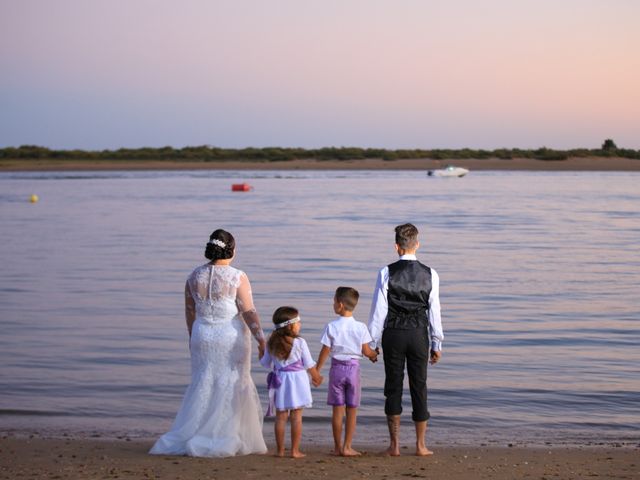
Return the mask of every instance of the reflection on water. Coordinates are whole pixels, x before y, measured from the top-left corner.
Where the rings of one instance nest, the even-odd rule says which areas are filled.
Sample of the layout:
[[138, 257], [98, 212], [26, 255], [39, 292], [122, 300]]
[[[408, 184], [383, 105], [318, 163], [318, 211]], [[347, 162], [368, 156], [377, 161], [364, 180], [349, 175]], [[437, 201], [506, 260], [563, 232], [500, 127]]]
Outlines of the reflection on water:
[[[1, 262], [0, 279], [0, 428], [31, 428], [35, 425], [56, 428], [159, 433], [169, 426], [188, 380], [188, 351], [182, 301], [183, 284], [190, 270], [204, 261], [201, 255], [209, 232], [220, 226], [233, 232], [239, 244], [235, 265], [248, 273], [263, 321], [268, 328], [271, 312], [283, 303], [298, 306], [303, 318], [302, 333], [316, 356], [323, 325], [333, 318], [332, 297], [337, 285], [351, 285], [362, 293], [355, 317], [366, 322], [377, 269], [394, 260], [393, 226], [411, 220], [423, 231], [420, 258], [440, 272], [445, 337], [443, 362], [429, 372], [432, 435], [441, 442], [515, 438], [538, 442], [551, 437], [567, 441], [597, 440], [637, 441], [640, 421], [636, 406], [640, 403], [640, 318], [639, 175], [626, 173], [535, 173], [475, 172], [462, 179], [434, 179], [415, 172], [202, 172], [4, 173], [0, 175]], [[363, 362], [363, 403], [360, 420], [372, 430], [383, 422], [383, 367]], [[307, 423], [330, 437], [325, 386], [314, 391], [315, 407], [306, 412]], [[231, 193], [230, 183], [248, 181], [256, 188], [250, 193]], [[264, 372], [255, 361], [254, 378], [264, 400]], [[31, 193], [39, 194], [40, 203], [28, 203]]]

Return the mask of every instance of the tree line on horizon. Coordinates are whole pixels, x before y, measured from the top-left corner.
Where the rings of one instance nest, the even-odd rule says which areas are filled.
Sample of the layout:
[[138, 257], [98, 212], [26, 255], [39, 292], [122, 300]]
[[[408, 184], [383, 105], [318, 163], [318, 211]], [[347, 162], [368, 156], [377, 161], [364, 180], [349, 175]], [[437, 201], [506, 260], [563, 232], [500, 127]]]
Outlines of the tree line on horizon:
[[115, 150], [60, 150], [34, 145], [25, 145], [18, 147], [0, 148], [0, 159], [76, 160], [80, 161], [103, 160], [107, 161], [122, 160], [158, 160], [214, 162], [233, 161], [269, 162], [276, 161], [291, 161], [300, 159], [331, 160], [353, 160], [379, 158], [388, 161], [419, 158], [439, 160], [497, 158], [501, 159], [524, 158], [552, 161], [561, 161], [571, 157], [620, 157], [640, 159], [640, 150], [618, 148], [613, 140], [607, 138], [599, 149], [582, 148], [565, 150], [559, 150], [543, 147], [536, 149], [503, 148], [491, 150], [479, 149], [390, 149], [347, 147], [329, 147], [314, 149], [276, 147], [231, 149], [205, 145], [176, 148], [169, 146], [158, 148], [147, 147], [139, 148], [122, 148]]

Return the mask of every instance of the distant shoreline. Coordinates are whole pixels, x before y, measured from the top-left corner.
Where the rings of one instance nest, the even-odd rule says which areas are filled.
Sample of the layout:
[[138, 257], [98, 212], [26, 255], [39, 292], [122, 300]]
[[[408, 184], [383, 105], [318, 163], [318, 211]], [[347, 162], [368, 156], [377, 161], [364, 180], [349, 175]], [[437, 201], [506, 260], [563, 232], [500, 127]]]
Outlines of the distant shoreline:
[[544, 160], [529, 158], [502, 159], [498, 158], [474, 159], [457, 159], [438, 160], [426, 158], [386, 160], [379, 158], [372, 158], [348, 160], [329, 160], [299, 159], [284, 161], [254, 161], [232, 160], [225, 161], [177, 160], [97, 160], [33, 159], [0, 159], [0, 171], [8, 172], [15, 171], [81, 171], [144, 170], [419, 170], [423, 171], [443, 167], [450, 164], [467, 168], [472, 171], [486, 171], [490, 170], [507, 171], [624, 171], [633, 172], [640, 171], [640, 159], [620, 157], [570, 157], [562, 160]]

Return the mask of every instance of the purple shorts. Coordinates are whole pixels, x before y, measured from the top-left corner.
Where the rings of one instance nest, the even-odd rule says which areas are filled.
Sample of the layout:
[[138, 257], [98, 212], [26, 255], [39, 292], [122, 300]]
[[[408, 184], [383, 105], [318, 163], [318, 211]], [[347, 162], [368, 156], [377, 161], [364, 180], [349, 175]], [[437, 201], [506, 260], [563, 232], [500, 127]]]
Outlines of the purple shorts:
[[327, 405], [337, 406], [359, 407], [361, 395], [360, 374], [360, 365], [358, 359], [352, 359], [348, 361], [341, 361], [332, 358], [329, 379]]

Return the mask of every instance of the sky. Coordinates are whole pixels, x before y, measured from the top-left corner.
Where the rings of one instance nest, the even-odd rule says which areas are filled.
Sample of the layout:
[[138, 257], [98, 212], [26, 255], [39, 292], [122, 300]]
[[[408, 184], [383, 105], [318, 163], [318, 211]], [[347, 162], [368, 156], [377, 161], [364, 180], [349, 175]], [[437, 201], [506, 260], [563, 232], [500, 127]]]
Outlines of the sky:
[[228, 0], [0, 0], [0, 146], [38, 145], [60, 149], [104, 149], [210, 145], [229, 148], [278, 146], [313, 148], [335, 146], [386, 148], [598, 148], [606, 138], [612, 138], [619, 147], [640, 149], [640, 0]]

